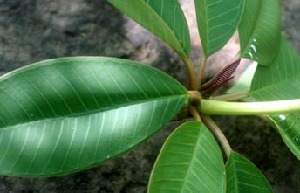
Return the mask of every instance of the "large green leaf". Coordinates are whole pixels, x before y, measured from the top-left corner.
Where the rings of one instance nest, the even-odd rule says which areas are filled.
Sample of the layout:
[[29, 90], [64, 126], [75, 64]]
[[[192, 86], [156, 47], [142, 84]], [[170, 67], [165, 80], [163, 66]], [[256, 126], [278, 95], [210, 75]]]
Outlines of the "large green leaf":
[[169, 192], [175, 193], [188, 192], [225, 192], [225, 167], [222, 158], [222, 154], [213, 136], [205, 126], [199, 122], [194, 121], [185, 123], [175, 130], [169, 137], [163, 147], [160, 154], [155, 163], [148, 187], [148, 192], [152, 193]]
[[245, 193], [243, 192], [252, 193], [269, 193], [273, 192], [270, 185], [267, 180], [263, 175], [256, 167], [255, 165], [248, 160], [242, 156], [234, 152], [233, 151], [230, 155], [226, 165], [227, 191], [229, 193]]
[[281, 37], [278, 41], [280, 42], [279, 47], [279, 51], [275, 60], [270, 66], [266, 66], [258, 65], [251, 85], [251, 89], [250, 96], [258, 100], [270, 100], [299, 99], [300, 97], [300, 58], [284, 37]]
[[7, 175], [42, 176], [61, 175], [87, 168], [123, 153], [137, 145], [156, 132], [179, 111], [181, 107], [187, 100], [187, 91], [177, 81], [153, 68], [130, 61], [109, 58], [93, 57], [78, 57], [44, 61], [21, 69], [0, 78], [0, 174]]
[[[276, 59], [272, 65], [264, 66], [258, 65], [251, 87], [250, 100], [256, 100], [258, 101], [267, 100], [300, 99], [300, 57], [296, 54], [294, 50], [288, 43], [285, 38], [281, 38], [280, 49]], [[287, 145], [296, 156], [300, 159], [300, 113], [295, 113], [291, 114], [287, 114], [269, 115], [267, 116], [273, 124], [278, 130]]]
[[227, 43], [230, 38], [234, 33], [240, 21], [244, 4], [244, 0], [194, 0], [195, 4], [196, 14], [198, 26], [201, 38], [201, 42], [205, 56], [207, 57], [211, 55], [219, 50]]
[[140, 24], [155, 35], [160, 38], [173, 48], [180, 55], [185, 58], [189, 56], [190, 50], [190, 40], [188, 28], [187, 23], [185, 17], [177, 0], [160, 1], [154, 0], [107, 0], [111, 3], [118, 9], [126, 15], [131, 18], [135, 21]]
[[245, 0], [245, 6], [241, 22], [239, 26], [239, 32], [241, 48], [241, 55], [242, 57], [254, 60], [263, 65], [267, 65], [271, 63], [277, 54], [280, 41], [281, 31], [281, 23], [280, 4], [279, 0]]

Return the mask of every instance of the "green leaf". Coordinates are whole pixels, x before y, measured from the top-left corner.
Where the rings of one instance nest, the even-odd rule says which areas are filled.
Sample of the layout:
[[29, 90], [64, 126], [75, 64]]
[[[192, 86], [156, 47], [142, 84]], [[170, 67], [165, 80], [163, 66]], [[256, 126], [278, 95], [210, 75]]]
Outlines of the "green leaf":
[[281, 29], [281, 21], [280, 4], [279, 0], [249, 0], [245, 2], [245, 6], [241, 22], [239, 26], [239, 32], [241, 48], [241, 56], [245, 58], [251, 59], [257, 61], [259, 64], [266, 65], [270, 64], [277, 55], [278, 49], [280, 43]]
[[293, 48], [292, 48], [284, 37], [279, 40], [279, 51], [275, 60], [271, 65], [267, 66], [258, 65], [251, 85], [251, 89], [250, 96], [258, 100], [277, 100], [300, 99], [300, 60], [299, 56], [295, 52]]
[[225, 192], [225, 167], [222, 158], [222, 154], [213, 136], [205, 126], [199, 122], [193, 121], [191, 122], [186, 122], [174, 131], [169, 137], [164, 145], [158, 158], [154, 166], [148, 187], [148, 193], [170, 192], [174, 193], [179, 192]]
[[220, 1], [212, 0], [194, 0], [195, 4], [196, 16], [199, 30], [201, 38], [201, 42], [205, 56], [207, 57], [213, 54], [221, 49], [228, 41], [234, 33], [240, 21], [244, 4], [244, 0], [218, 0]]
[[190, 40], [188, 28], [187, 23], [185, 17], [177, 0], [175, 1], [140, 0], [128, 0], [124, 1], [116, 0], [107, 0], [112, 4], [118, 9], [126, 15], [144, 27], [151, 32], [156, 36], [160, 38], [169, 45], [182, 57], [187, 58], [190, 52]]
[[271, 115], [267, 115], [267, 117], [271, 122], [277, 129], [286, 144], [290, 149], [293, 154], [300, 160], [300, 113], [294, 113], [290, 114], [283, 114]]
[[63, 175], [90, 167], [117, 156], [127, 151], [140, 143], [156, 132], [177, 113], [187, 100], [187, 91], [176, 81], [167, 75], [153, 68], [130, 61], [117, 59], [96, 57], [80, 57], [44, 61], [21, 69], [0, 78], [0, 175], [44, 176]]
[[[254, 100], [258, 101], [267, 100], [300, 99], [300, 57], [296, 54], [294, 50], [284, 38], [282, 38], [281, 43], [280, 49], [277, 57], [272, 65], [266, 66], [258, 65], [251, 87], [250, 97], [249, 100]], [[300, 161], [300, 113], [295, 113], [291, 114], [286, 114], [268, 115], [267, 117], [273, 124], [277, 128], [283, 139], [286, 144], [290, 149], [297, 157]]]
[[230, 155], [226, 165], [227, 191], [229, 193], [245, 193], [243, 192], [252, 193], [262, 193], [273, 192], [271, 187], [267, 180], [261, 172], [261, 171], [257, 169], [255, 165], [248, 160], [242, 156], [234, 152], [233, 151]]

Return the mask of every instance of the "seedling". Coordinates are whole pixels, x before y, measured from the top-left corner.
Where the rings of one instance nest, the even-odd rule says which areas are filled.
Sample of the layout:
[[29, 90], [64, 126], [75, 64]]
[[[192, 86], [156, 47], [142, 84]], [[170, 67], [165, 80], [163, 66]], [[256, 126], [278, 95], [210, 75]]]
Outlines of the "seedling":
[[[177, 128], [166, 140], [153, 168], [148, 187], [148, 192], [272, 192], [271, 186], [261, 172], [251, 162], [231, 148], [221, 130], [209, 115], [263, 115], [277, 130], [293, 154], [300, 159], [300, 121], [299, 117], [300, 105], [300, 61], [299, 57], [281, 34], [281, 20], [279, 2], [272, 0], [224, 0], [220, 1], [206, 0], [195, 0], [195, 10], [203, 49], [201, 64], [196, 66], [190, 57], [190, 39], [187, 24], [179, 3], [175, 1], [137, 0], [108, 0], [114, 6], [168, 44], [181, 58], [187, 69], [188, 85], [185, 87], [168, 75], [148, 66], [133, 61], [101, 57], [77, 57], [48, 60], [27, 66], [2, 76], [0, 80], [0, 169], [1, 175], [26, 176], [52, 176], [65, 175], [92, 167], [125, 153], [143, 142], [157, 132], [178, 113], [186, 112], [187, 121]], [[237, 30], [240, 40], [240, 52], [229, 64], [206, 83], [201, 81], [209, 58], [223, 47]], [[230, 80], [242, 57], [259, 63], [250, 86], [232, 93], [216, 96], [214, 92]]]

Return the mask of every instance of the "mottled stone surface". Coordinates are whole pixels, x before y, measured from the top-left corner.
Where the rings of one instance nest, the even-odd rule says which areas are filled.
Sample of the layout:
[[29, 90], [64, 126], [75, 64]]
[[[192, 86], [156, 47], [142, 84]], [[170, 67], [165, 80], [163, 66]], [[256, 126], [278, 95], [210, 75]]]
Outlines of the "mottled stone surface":
[[300, 53], [300, 6], [300, 1], [296, 0], [282, 0], [281, 3], [282, 7], [283, 25], [284, 33], [288, 38], [293, 46], [295, 47], [298, 53]]
[[[131, 59], [152, 65], [170, 74], [185, 84], [185, 73], [184, 68], [178, 57], [165, 45], [149, 33], [121, 14], [103, 0], [75, 0], [71, 1], [59, 0], [0, 0], [0, 75], [5, 72], [11, 71], [22, 66], [45, 59], [80, 55], [107, 56]], [[173, 121], [164, 129], [138, 148], [123, 156], [91, 169], [67, 176], [60, 177], [40, 178], [0, 177], [0, 192], [104, 192], [121, 192], [136, 193], [145, 192], [152, 165], [164, 140], [173, 129], [181, 123]], [[255, 117], [215, 117], [228, 137], [229, 141], [233, 148], [247, 157], [257, 165], [269, 179], [276, 192], [300, 192], [300, 163], [290, 152], [274, 129]], [[284, 32], [295, 48], [300, 54], [300, 0], [282, 0], [283, 21]], [[226, 62], [224, 58], [230, 59], [236, 47], [234, 40], [230, 48], [211, 61], [221, 65], [207, 70], [210, 77]], [[197, 59], [201, 50], [200, 44], [194, 22], [189, 17], [189, 23], [192, 29], [193, 56]], [[192, 17], [193, 13], [189, 11], [191, 6], [185, 0], [184, 9], [188, 11], [188, 16]]]

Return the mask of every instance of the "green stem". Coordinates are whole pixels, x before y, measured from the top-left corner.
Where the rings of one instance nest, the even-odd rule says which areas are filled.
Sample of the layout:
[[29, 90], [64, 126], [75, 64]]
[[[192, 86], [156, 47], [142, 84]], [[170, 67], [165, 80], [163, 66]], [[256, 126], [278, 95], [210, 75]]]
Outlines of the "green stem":
[[300, 99], [290, 100], [267, 101], [261, 102], [233, 102], [213, 100], [206, 100], [202, 99], [201, 104], [197, 106], [198, 111], [203, 114], [226, 115], [255, 115], [268, 114], [285, 113], [300, 112]]

